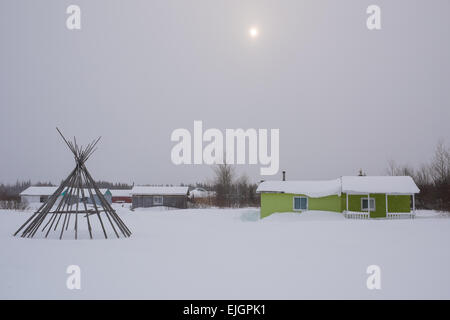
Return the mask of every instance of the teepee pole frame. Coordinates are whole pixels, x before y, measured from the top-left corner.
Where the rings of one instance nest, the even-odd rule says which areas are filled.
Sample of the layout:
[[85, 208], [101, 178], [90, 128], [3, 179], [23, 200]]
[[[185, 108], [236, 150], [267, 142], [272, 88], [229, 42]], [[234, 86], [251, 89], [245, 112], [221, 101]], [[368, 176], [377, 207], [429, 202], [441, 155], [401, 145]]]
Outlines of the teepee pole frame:
[[[52, 231], [59, 232], [59, 239], [63, 238], [65, 232], [69, 232], [69, 227], [72, 220], [74, 235], [75, 239], [79, 239], [80, 214], [85, 216], [89, 233], [89, 237], [93, 240], [93, 232], [89, 215], [94, 215], [98, 218], [104, 238], [108, 240], [108, 230], [107, 225], [111, 228], [116, 237], [120, 238], [119, 232], [125, 237], [131, 237], [131, 232], [122, 220], [117, 214], [109, 202], [105, 198], [87, 169], [85, 163], [97, 149], [96, 147], [101, 138], [101, 136], [94, 140], [85, 147], [79, 146], [74, 136], [73, 142], [66, 139], [60, 130], [56, 128], [59, 134], [75, 158], [76, 166], [58, 188], [14, 234], [29, 238], [33, 238], [44, 223], [44, 225], [40, 232], [45, 232], [46, 239]], [[105, 224], [102, 218], [102, 214], [108, 219], [109, 224]], [[87, 202], [87, 198], [91, 200], [90, 209]], [[80, 201], [83, 205], [80, 209]], [[74, 220], [70, 218], [74, 215]]]

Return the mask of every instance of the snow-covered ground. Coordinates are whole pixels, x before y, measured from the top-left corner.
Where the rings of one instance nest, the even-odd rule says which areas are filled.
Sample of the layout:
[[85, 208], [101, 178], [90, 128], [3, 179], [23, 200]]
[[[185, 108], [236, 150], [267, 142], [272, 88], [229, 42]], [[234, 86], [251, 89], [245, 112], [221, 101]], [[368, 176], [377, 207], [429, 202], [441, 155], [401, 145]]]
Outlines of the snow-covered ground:
[[[86, 233], [82, 234], [86, 240], [25, 239], [13, 237], [12, 233], [30, 216], [31, 212], [0, 211], [0, 299], [24, 298], [89, 299], [111, 298], [190, 299], [275, 299], [336, 298], [379, 299], [450, 298], [450, 220], [437, 213], [424, 211], [414, 220], [347, 220], [338, 214], [327, 212], [309, 212], [301, 214], [277, 214], [259, 221], [259, 209], [193, 209], [181, 210], [139, 209], [133, 212], [126, 207], [116, 206], [117, 211], [134, 234], [128, 239], [102, 239], [100, 233], [96, 233], [98, 240], [89, 240]], [[66, 267], [77, 264], [81, 269], [81, 290], [66, 289]], [[381, 290], [368, 290], [366, 286], [368, 265], [378, 265], [381, 269]]]

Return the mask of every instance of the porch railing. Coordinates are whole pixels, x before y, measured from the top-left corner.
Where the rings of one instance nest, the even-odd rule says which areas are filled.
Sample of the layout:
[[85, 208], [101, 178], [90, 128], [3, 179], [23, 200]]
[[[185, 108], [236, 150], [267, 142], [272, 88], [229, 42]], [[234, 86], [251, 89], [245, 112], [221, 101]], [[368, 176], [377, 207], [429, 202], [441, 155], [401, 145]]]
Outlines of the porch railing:
[[[358, 212], [344, 211], [344, 217], [350, 219], [370, 219], [369, 213], [367, 212]], [[388, 212], [386, 218], [387, 219], [414, 219], [416, 215], [412, 212], [406, 213], [398, 213]]]
[[344, 212], [344, 214], [345, 218], [352, 219], [368, 219], [370, 218], [368, 212], [352, 212], [348, 211], [350, 212]]
[[387, 219], [413, 219], [415, 218], [415, 214], [413, 212], [401, 213], [396, 213], [388, 212], [387, 215]]

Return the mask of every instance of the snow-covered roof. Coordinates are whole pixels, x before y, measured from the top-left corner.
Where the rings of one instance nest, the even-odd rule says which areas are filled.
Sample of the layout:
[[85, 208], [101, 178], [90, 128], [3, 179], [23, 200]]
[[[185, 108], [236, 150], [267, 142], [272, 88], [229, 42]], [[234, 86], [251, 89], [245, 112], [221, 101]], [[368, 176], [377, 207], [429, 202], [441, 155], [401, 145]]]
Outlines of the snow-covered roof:
[[410, 194], [419, 193], [420, 191], [411, 177], [407, 176], [346, 176], [335, 180], [307, 181], [266, 181], [261, 183], [257, 188], [257, 192], [280, 193], [302, 194], [311, 197], [322, 197], [332, 195], [338, 195], [342, 193], [362, 193], [360, 194], [373, 193], [404, 194]]
[[[30, 186], [25, 190], [20, 193], [21, 196], [48, 196], [53, 194], [58, 188], [59, 187], [38, 186]], [[106, 189], [102, 188], [103, 189], [99, 189], [102, 194], [104, 194], [110, 189]], [[84, 190], [85, 195], [89, 195], [89, 192], [87, 188], [82, 189]], [[78, 189], [74, 189], [74, 194], [76, 194]], [[93, 189], [92, 188], [91, 191], [94, 195], [95, 193]], [[63, 191], [62, 193], [66, 190], [68, 190], [67, 186]], [[80, 190], [80, 196], [81, 194], [81, 188]]]
[[416, 184], [410, 176], [344, 176], [342, 179], [342, 192], [347, 193], [379, 193], [402, 194], [410, 194], [419, 193], [420, 191]]
[[110, 189], [110, 191], [113, 197], [130, 197], [131, 195], [131, 189]]
[[341, 186], [340, 179], [333, 180], [328, 180], [306, 181], [265, 181], [260, 184], [257, 189], [257, 192], [289, 193], [306, 195], [310, 197], [322, 197], [332, 195], [339, 195], [341, 191]]
[[168, 187], [160, 186], [162, 187], [146, 186], [134, 186], [131, 191], [131, 195], [187, 195], [188, 193], [188, 187], [175, 186], [173, 187]]
[[21, 196], [47, 196], [51, 195], [56, 191], [58, 187], [48, 186], [31, 186], [29, 187], [20, 193]]
[[[105, 195], [106, 193], [109, 189], [103, 188], [101, 188], [99, 189], [102, 194]], [[83, 189], [85, 196], [89, 196], [90, 194], [89, 195], [89, 190], [87, 188], [83, 188]], [[91, 187], [90, 191], [91, 189], [92, 194], [95, 194], [94, 188], [93, 190]], [[77, 189], [74, 189], [75, 194], [77, 193]], [[81, 194], [81, 188], [80, 190], [80, 196]], [[67, 188], [66, 189], [67, 191]]]
[[195, 188], [189, 192], [189, 196], [192, 198], [200, 198], [213, 197], [215, 196], [215, 192], [213, 191], [208, 191], [202, 188]]

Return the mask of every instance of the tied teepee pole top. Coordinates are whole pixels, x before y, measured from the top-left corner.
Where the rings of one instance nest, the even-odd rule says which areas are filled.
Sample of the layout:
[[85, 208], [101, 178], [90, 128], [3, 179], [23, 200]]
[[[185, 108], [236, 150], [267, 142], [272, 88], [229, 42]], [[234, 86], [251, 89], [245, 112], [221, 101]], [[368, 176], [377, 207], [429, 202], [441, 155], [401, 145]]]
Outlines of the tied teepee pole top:
[[81, 163], [84, 164], [88, 159], [97, 149], [94, 149], [94, 148], [100, 140], [101, 136], [94, 140], [83, 150], [83, 147], [79, 148], [76, 142], [76, 137], [74, 137], [74, 142], [68, 141], [59, 129], [57, 126], [56, 129], [60, 135], [63, 140], [74, 155], [77, 162], [77, 163]]
[[[69, 175], [56, 190], [38, 210], [15, 232], [14, 237], [20, 233], [20, 237], [33, 238], [39, 230], [47, 238], [52, 231], [59, 235], [59, 240], [63, 238], [64, 233], [73, 232], [75, 240], [79, 238], [80, 228], [79, 222], [85, 218], [87, 233], [92, 240], [95, 233], [95, 227], [102, 231], [100, 234], [106, 239], [111, 232], [118, 238], [131, 236], [131, 232], [121, 219], [98, 187], [85, 165], [86, 162], [97, 149], [96, 147], [101, 138], [101, 136], [94, 140], [84, 148], [78, 145], [75, 136], [73, 142], [66, 139], [60, 130], [56, 128], [61, 137], [73, 154], [75, 158], [76, 166]], [[74, 215], [74, 219], [70, 218]]]

